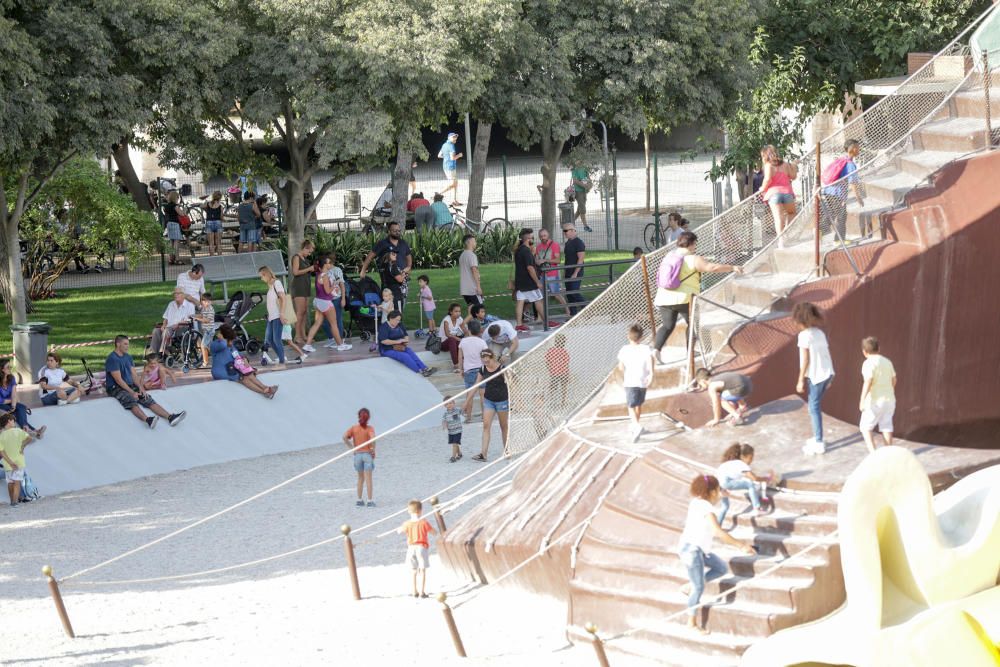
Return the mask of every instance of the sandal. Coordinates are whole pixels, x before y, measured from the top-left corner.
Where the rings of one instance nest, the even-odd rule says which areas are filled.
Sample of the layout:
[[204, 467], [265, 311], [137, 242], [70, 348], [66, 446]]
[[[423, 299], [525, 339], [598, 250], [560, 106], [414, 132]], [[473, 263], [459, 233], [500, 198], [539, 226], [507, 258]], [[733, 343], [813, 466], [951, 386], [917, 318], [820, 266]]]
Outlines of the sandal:
[[482, 454], [478, 454], [474, 456], [473, 455], [472, 460], [481, 462], [485, 462], [488, 460]]

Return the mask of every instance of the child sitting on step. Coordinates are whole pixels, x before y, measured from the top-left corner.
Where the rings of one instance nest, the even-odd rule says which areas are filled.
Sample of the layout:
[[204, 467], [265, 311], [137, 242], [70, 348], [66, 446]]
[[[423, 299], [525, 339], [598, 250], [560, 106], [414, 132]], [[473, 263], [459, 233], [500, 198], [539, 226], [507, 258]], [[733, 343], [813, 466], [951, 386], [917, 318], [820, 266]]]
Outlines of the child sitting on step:
[[[773, 470], [765, 477], [756, 475], [750, 467], [754, 457], [754, 448], [748, 444], [733, 443], [725, 452], [723, 456], [723, 463], [716, 469], [721, 488], [725, 491], [748, 491], [752, 507], [748, 517], [756, 518], [761, 510], [761, 502], [767, 502], [766, 490], [768, 485], [774, 478]], [[723, 493], [718, 514], [718, 524], [722, 524], [730, 506], [728, 494]]]
[[709, 630], [700, 626], [697, 620], [699, 605], [706, 582], [723, 576], [728, 570], [726, 563], [717, 555], [710, 551], [715, 537], [739, 549], [747, 555], [754, 555], [755, 551], [752, 545], [738, 540], [722, 529], [717, 519], [715, 507], [722, 495], [718, 479], [710, 475], [697, 475], [690, 485], [690, 492], [693, 498], [690, 502], [683, 532], [678, 543], [678, 551], [681, 561], [688, 573], [689, 583], [681, 587], [681, 592], [688, 596], [688, 627], [702, 634], [708, 634]]

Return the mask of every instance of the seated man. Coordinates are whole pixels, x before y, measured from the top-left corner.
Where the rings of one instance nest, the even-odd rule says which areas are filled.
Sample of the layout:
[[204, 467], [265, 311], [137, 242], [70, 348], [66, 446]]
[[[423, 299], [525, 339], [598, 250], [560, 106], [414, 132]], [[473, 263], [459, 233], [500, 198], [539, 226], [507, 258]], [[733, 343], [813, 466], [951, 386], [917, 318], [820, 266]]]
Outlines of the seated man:
[[189, 326], [191, 317], [195, 316], [195, 306], [190, 302], [182, 288], [178, 287], [174, 291], [174, 299], [168, 305], [163, 314], [163, 321], [153, 330], [149, 347], [151, 352], [156, 352], [164, 358], [168, 347], [176, 329], [182, 326]]
[[46, 365], [40, 372], [38, 379], [41, 403], [45, 406], [63, 405], [69, 402], [79, 401], [84, 392], [79, 382], [73, 379], [61, 367], [61, 356], [55, 352], [49, 352], [46, 358]]
[[486, 327], [482, 337], [496, 357], [500, 363], [512, 359], [519, 346], [518, 333], [510, 322], [503, 320], [497, 320]]
[[735, 425], [741, 424], [743, 416], [749, 409], [746, 399], [752, 391], [752, 383], [748, 376], [733, 372], [726, 372], [713, 376], [706, 368], [699, 368], [695, 375], [695, 384], [698, 390], [708, 390], [714, 418], [705, 425], [713, 426], [721, 422], [721, 412], [723, 408], [729, 414], [726, 419], [731, 421]]
[[421, 373], [425, 377], [434, 373], [436, 369], [427, 367], [408, 344], [409, 340], [405, 327], [401, 324], [402, 314], [397, 310], [393, 310], [388, 313], [387, 320], [379, 326], [378, 336], [380, 355], [393, 359], [403, 364], [413, 371]]
[[[159, 418], [166, 418], [171, 426], [174, 426], [185, 418], [187, 412], [169, 413], [164, 409], [148, 394], [139, 389], [133, 378], [133, 359], [128, 353], [129, 341], [127, 336], [119, 335], [115, 339], [115, 350], [107, 357], [105, 365], [107, 394], [119, 401], [123, 408], [132, 412], [135, 417], [146, 423], [150, 429], [155, 428]], [[142, 407], [150, 409], [155, 416], [147, 416]]]

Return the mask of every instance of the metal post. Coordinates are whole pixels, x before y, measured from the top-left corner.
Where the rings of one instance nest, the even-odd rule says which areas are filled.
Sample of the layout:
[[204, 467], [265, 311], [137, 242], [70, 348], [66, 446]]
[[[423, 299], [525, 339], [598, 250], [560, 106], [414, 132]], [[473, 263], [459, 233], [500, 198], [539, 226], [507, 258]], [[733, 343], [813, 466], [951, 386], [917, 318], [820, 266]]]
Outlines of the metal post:
[[612, 188], [614, 203], [614, 243], [615, 250], [620, 250], [619, 233], [619, 221], [618, 208], [617, 185], [617, 172], [616, 151], [612, 151], [612, 165], [613, 175]]
[[350, 536], [351, 529], [349, 525], [345, 524], [341, 526], [341, 530], [345, 537], [344, 543], [349, 573], [351, 580], [353, 595], [355, 600], [361, 600], [361, 596], [356, 564], [353, 541]]
[[693, 381], [695, 370], [695, 360], [694, 362], [695, 352], [694, 343], [696, 332], [695, 320], [696, 304], [696, 295], [692, 294], [690, 299], [688, 317], [686, 321], [687, 329], [687, 364], [686, 368], [687, 374], [687, 386]]
[[508, 199], [507, 176], [507, 162], [506, 155], [503, 155], [501, 160], [502, 164], [502, 178], [503, 190], [504, 212], [504, 218], [509, 225], [510, 221], [508, 206]]
[[160, 241], [161, 251], [160, 255], [161, 263], [161, 282], [166, 282], [166, 275], [165, 250], [163, 246], [162, 232], [165, 228], [165, 220], [163, 210], [163, 205], [162, 198], [163, 192], [161, 182], [162, 178], [158, 176], [156, 180], [156, 184], [157, 190], [156, 194], [157, 210], [157, 216], [161, 228], [160, 235]]
[[991, 123], [991, 110], [990, 89], [992, 82], [992, 75], [990, 71], [988, 50], [982, 49], [983, 65], [983, 82], [985, 106], [986, 136], [987, 141], [986, 146], [987, 150], [991, 150], [993, 145], [993, 137]]
[[821, 176], [822, 172], [821, 157], [821, 143], [817, 141], [816, 146], [815, 173], [816, 185], [815, 201], [814, 220], [813, 228], [814, 234], [814, 262], [817, 279], [820, 275], [820, 227], [821, 205], [820, 199], [821, 195]]
[[459, 657], [467, 657], [466, 651], [453, 616], [452, 610], [447, 603], [447, 594], [443, 592], [438, 594], [437, 599], [442, 605], [442, 611], [452, 639], [456, 652]]
[[658, 156], [654, 153], [653, 160], [653, 167], [654, 177], [653, 181], [654, 185], [654, 210], [655, 232], [655, 243], [656, 247], [661, 247], [660, 218], [660, 214], [658, 196]]
[[439, 500], [437, 496], [435, 496], [430, 499], [431, 504], [434, 509], [434, 515], [440, 534], [444, 534], [447, 530], [447, 528], [443, 516], [438, 508]]
[[[606, 242], [609, 248], [611, 244], [611, 237], [612, 231], [611, 229], [609, 192], [605, 182], [605, 187], [602, 188], [603, 204], [606, 226]], [[605, 179], [609, 172], [609, 162], [608, 137], [607, 126], [603, 121], [599, 121], [603, 132], [603, 174]]]
[[548, 278], [547, 276], [548, 270], [542, 270], [541, 273], [542, 284], [541, 289], [543, 296], [543, 331], [548, 332], [549, 330], [549, 293], [547, 287]]
[[604, 643], [597, 634], [597, 627], [592, 623], [588, 623], [585, 629], [589, 633], [590, 633], [596, 656], [600, 667], [611, 667], [604, 648]]
[[76, 638], [69, 618], [56, 580], [52, 575], [52, 569], [48, 564], [42, 567], [42, 573], [46, 578], [51, 595], [64, 630], [68, 637]]
[[655, 339], [656, 333], [656, 323], [653, 306], [653, 302], [650, 285], [651, 285], [647, 261], [646, 254], [643, 254], [640, 259], [642, 268], [643, 278], [643, 283], [650, 322], [651, 334], [652, 338]]

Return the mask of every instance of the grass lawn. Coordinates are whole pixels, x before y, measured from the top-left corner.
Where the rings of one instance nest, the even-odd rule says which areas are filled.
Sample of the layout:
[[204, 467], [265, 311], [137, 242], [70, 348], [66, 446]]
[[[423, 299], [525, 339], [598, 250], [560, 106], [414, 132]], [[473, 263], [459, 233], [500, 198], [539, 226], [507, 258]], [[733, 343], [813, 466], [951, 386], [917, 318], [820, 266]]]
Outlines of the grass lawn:
[[[163, 311], [171, 297], [172, 284], [158, 282], [123, 286], [66, 290], [56, 298], [35, 303], [35, 311], [29, 315], [29, 321], [47, 321], [52, 327], [49, 339], [50, 346], [110, 339], [119, 334], [134, 336], [148, 335], [155, 323], [160, 321]], [[481, 265], [482, 286], [486, 295], [488, 312], [512, 320], [515, 306], [506, 286], [512, 270], [509, 264]], [[103, 359], [113, 350], [111, 344], [60, 350], [67, 372], [82, 373], [81, 356], [93, 367], [103, 368]], [[428, 275], [435, 299], [453, 298], [464, 306], [464, 302], [458, 294], [458, 268], [419, 271]], [[404, 314], [404, 322], [410, 330], [417, 328], [419, 315], [416, 294], [412, 292]], [[631, 252], [588, 252], [587, 261], [601, 261], [631, 258]], [[228, 286], [230, 294], [239, 289], [250, 291], [263, 291], [263, 283], [258, 280], [232, 282]], [[589, 270], [586, 281], [607, 282], [606, 266]], [[7, 356], [12, 352], [11, 336], [0, 336], [0, 355]], [[262, 339], [264, 324], [260, 322], [248, 326], [250, 333]], [[262, 318], [266, 315], [263, 303], [251, 313], [250, 319]], [[438, 321], [446, 311], [448, 303], [438, 303], [437, 313]], [[4, 313], [0, 322], [6, 332], [12, 319]], [[616, 277], [625, 271], [626, 265], [614, 266]], [[221, 300], [221, 285], [209, 288]], [[137, 347], [141, 350], [141, 343], [133, 343], [133, 353]], [[410, 283], [412, 290], [416, 290], [416, 279]]]

